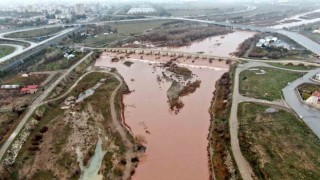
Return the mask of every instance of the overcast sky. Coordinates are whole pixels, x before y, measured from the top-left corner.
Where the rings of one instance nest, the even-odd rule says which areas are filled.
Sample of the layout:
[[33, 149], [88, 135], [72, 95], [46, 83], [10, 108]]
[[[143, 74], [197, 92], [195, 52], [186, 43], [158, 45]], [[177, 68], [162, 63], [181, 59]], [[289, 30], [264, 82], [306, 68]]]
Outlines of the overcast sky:
[[[69, 4], [69, 5], [77, 3], [83, 3], [102, 2], [109, 2], [114, 1], [112, 2], [117, 2], [138, 1], [136, 0], [0, 0], [0, 5], [1, 7], [13, 5], [22, 5], [37, 4], [48, 3], [53, 4], [51, 3], [60, 4]], [[247, 2], [270, 1], [278, 1], [276, 0], [167, 0], [168, 1], [174, 2], [179, 1], [200, 1], [219, 2], [226, 2], [224, 3], [237, 2], [242, 1]], [[146, 0], [145, 1], [147, 2], [156, 1], [160, 1], [162, 2], [166, 0]], [[313, 1], [311, 0], [288, 0], [291, 1], [298, 1], [302, 2], [307, 1]], [[141, 1], [143, 0], [138, 0]], [[315, 1], [317, 0], [313, 0]]]

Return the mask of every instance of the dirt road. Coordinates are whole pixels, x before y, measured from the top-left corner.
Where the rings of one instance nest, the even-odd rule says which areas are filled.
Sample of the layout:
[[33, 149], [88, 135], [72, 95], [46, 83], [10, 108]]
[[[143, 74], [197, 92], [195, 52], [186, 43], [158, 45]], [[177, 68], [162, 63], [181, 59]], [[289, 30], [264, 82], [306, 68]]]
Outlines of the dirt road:
[[1, 161], [5, 153], [10, 146], [21, 130], [32, 115], [35, 109], [42, 105], [44, 100], [59, 83], [70, 73], [79, 65], [94, 53], [92, 52], [91, 52], [75, 64], [69, 69], [55, 81], [46, 89], [44, 91], [41, 95], [36, 98], [36, 99], [28, 109], [27, 109], [25, 114], [18, 126], [16, 128], [2, 147], [1, 146], [0, 153], [0, 159]]

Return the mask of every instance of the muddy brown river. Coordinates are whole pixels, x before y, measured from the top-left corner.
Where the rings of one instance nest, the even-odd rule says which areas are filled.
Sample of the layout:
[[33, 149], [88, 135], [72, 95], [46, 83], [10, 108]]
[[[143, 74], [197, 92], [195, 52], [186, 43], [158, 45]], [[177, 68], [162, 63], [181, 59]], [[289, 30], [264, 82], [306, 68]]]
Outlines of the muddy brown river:
[[159, 49], [168, 50], [166, 49], [171, 50], [183, 52], [190, 52], [195, 53], [202, 52], [205, 54], [219, 56], [228, 57], [232, 56], [230, 54], [236, 51], [240, 44], [245, 40], [251, 37], [255, 34], [255, 32], [243, 31], [236, 31], [225, 35], [217, 36], [210, 37], [200, 41], [192, 43], [190, 46], [186, 46], [174, 48], [161, 48]]
[[[125, 110], [124, 114], [126, 123], [130, 126], [134, 136], [143, 136], [147, 142], [146, 144], [147, 150], [139, 165], [133, 178], [137, 180], [155, 180], [160, 179], [173, 180], [190, 180], [209, 179], [209, 175], [207, 149], [208, 142], [207, 140], [210, 117], [208, 111], [213, 94], [215, 83], [228, 69], [229, 66], [222, 62], [207, 63], [212, 68], [206, 68], [202, 66], [201, 69], [194, 64], [193, 67], [189, 67], [201, 82], [201, 86], [192, 94], [181, 99], [185, 105], [177, 115], [169, 109], [166, 93], [172, 82], [165, 82], [159, 83], [157, 80], [157, 75], [161, 75], [163, 68], [153, 68], [155, 64], [151, 64], [147, 61], [133, 60], [134, 64], [129, 67], [123, 65], [123, 61], [115, 63], [111, 63], [106, 52], [97, 61], [95, 65], [102, 67], [115, 67], [122, 76], [132, 92], [124, 97]], [[214, 66], [219, 67], [213, 69]]]

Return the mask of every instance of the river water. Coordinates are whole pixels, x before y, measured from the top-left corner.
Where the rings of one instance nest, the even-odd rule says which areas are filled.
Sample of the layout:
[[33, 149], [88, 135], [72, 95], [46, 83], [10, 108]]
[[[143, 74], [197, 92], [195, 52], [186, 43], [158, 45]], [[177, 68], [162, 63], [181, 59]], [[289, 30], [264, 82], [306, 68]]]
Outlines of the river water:
[[190, 46], [186, 46], [174, 48], [161, 48], [159, 49], [186, 52], [190, 52], [195, 53], [202, 52], [205, 54], [219, 56], [228, 57], [232, 56], [230, 54], [236, 51], [240, 44], [245, 40], [251, 37], [255, 34], [255, 32], [245, 31], [236, 31], [225, 35], [217, 36], [210, 37], [205, 39], [204, 40], [192, 43]]
[[189, 180], [208, 179], [209, 175], [207, 149], [208, 142], [207, 140], [210, 118], [208, 111], [213, 94], [215, 83], [228, 69], [228, 65], [223, 62], [208, 63], [208, 66], [218, 66], [219, 68], [212, 68], [198, 67], [194, 64], [189, 68], [193, 73], [197, 75], [197, 79], [201, 80], [201, 86], [192, 94], [181, 99], [185, 105], [177, 115], [169, 109], [166, 92], [172, 83], [166, 82], [159, 83], [156, 76], [161, 74], [163, 70], [159, 67], [153, 68], [155, 64], [151, 64], [149, 61], [133, 60], [134, 64], [129, 67], [123, 65], [123, 61], [116, 63], [112, 63], [108, 57], [111, 54], [105, 53], [96, 62], [95, 66], [106, 67], [115, 67], [123, 77], [129, 88], [134, 92], [124, 96], [125, 111], [124, 114], [126, 123], [130, 126], [134, 136], [143, 136], [147, 142], [146, 144], [147, 150], [139, 165], [133, 178], [137, 180], [155, 180], [159, 179], [174, 180]]
[[[320, 21], [320, 18], [308, 19], [302, 19], [301, 17], [305, 16], [309, 14], [320, 12], [320, 9], [318, 9], [316, 10], [296, 15], [289, 18], [286, 18], [277, 22], [279, 24], [270, 27], [276, 29], [289, 28], [302, 25], [304, 24], [308, 24], [313, 23]], [[294, 22], [284, 23], [282, 22], [287, 21], [290, 20], [297, 20], [297, 22]]]

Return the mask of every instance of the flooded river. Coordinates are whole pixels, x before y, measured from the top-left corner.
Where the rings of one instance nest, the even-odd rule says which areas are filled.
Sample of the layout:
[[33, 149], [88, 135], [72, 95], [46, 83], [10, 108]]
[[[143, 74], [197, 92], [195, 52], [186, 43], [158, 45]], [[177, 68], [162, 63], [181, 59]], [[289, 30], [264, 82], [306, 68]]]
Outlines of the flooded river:
[[[296, 15], [289, 18], [286, 18], [277, 22], [279, 24], [277, 25], [271, 26], [271, 28], [280, 29], [285, 28], [289, 28], [299, 26], [304, 24], [308, 24], [313, 23], [320, 21], [320, 18], [306, 19], [300, 18], [309, 14], [316, 13], [320, 12], [320, 9], [318, 9], [316, 10]], [[282, 23], [286, 21], [291, 21], [289, 20], [294, 20], [297, 22]]]
[[202, 52], [206, 54], [218, 56], [228, 57], [232, 56], [230, 54], [236, 51], [240, 44], [245, 40], [251, 37], [255, 34], [255, 32], [243, 31], [235, 31], [235, 32], [224, 35], [211, 37], [204, 39], [204, 40], [192, 43], [190, 46], [186, 46], [175, 48], [159, 48], [165, 50], [170, 50], [184, 52], [190, 52], [195, 53]]
[[194, 64], [189, 69], [198, 76], [197, 79], [201, 80], [201, 86], [196, 92], [188, 96], [182, 98], [184, 106], [177, 115], [169, 109], [166, 92], [172, 83], [166, 82], [159, 83], [157, 80], [157, 75], [161, 75], [163, 69], [158, 67], [153, 68], [155, 64], [151, 64], [147, 61], [133, 60], [134, 64], [129, 67], [125, 66], [122, 61], [115, 63], [111, 63], [106, 52], [96, 61], [96, 66], [109, 67], [116, 67], [118, 71], [123, 77], [125, 81], [133, 92], [124, 97], [125, 110], [124, 114], [126, 123], [130, 126], [134, 136], [140, 135], [144, 137], [147, 143], [145, 144], [147, 148], [145, 156], [141, 160], [133, 179], [140, 180], [155, 180], [159, 179], [174, 180], [189, 180], [208, 179], [209, 175], [207, 149], [208, 142], [207, 140], [210, 117], [208, 111], [213, 94], [215, 83], [228, 68], [225, 62], [216, 62], [207, 65], [220, 67], [218, 68], [208, 68], [202, 67], [201, 69]]

